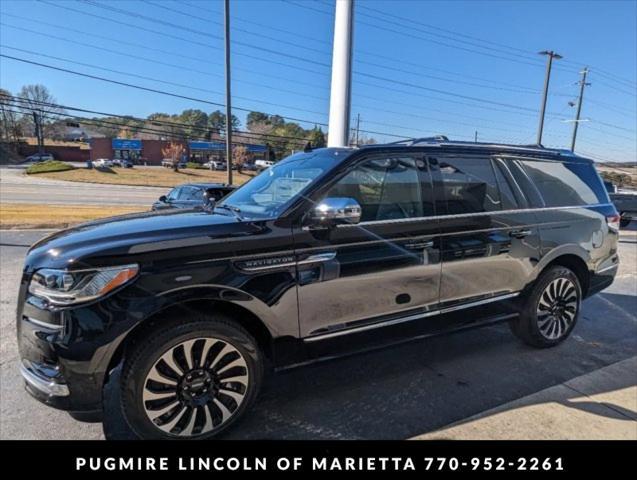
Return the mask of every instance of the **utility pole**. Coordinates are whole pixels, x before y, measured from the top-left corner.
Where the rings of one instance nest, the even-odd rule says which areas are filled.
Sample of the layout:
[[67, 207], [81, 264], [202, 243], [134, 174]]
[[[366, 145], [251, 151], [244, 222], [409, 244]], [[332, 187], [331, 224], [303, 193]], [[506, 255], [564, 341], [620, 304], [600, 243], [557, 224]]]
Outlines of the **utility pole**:
[[543, 95], [540, 114], [539, 125], [537, 137], [537, 144], [540, 145], [542, 144], [542, 138], [546, 106], [550, 79], [551, 70], [553, 59], [560, 59], [563, 57], [553, 51], [543, 51], [538, 53], [540, 54], [548, 56]]
[[474, 143], [477, 143], [478, 141], [478, 132], [479, 131], [475, 130], [474, 137]]
[[579, 83], [580, 83], [580, 90], [578, 102], [576, 117], [574, 124], [571, 145], [571, 151], [574, 151], [580, 117], [583, 98], [584, 90], [585, 86], [591, 85], [585, 81], [586, 80], [588, 69], [586, 66], [581, 73], [582, 74], [582, 78]]
[[343, 147], [348, 145], [350, 132], [351, 84], [353, 29], [354, 0], [336, 0], [333, 46], [333, 53], [328, 138], [328, 147]]
[[37, 140], [38, 146], [38, 152], [40, 155], [44, 153], [43, 150], [43, 138], [41, 122], [41, 118], [36, 111], [32, 111], [33, 116], [35, 128], [35, 135]]
[[357, 147], [359, 144], [359, 138], [360, 120], [360, 113], [357, 114], [356, 132], [355, 139], [356, 139], [355, 144]]
[[230, 21], [229, 0], [225, 0], [224, 5], [225, 46], [225, 66], [226, 88], [226, 152], [227, 174], [227, 182], [230, 186], [232, 183], [232, 121], [231, 98], [231, 80], [230, 57]]

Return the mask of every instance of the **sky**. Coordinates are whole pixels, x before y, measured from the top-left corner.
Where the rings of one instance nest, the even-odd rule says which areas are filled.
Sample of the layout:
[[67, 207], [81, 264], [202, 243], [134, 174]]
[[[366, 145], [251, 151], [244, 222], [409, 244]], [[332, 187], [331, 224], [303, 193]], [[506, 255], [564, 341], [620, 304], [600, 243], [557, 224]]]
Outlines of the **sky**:
[[[637, 161], [637, 0], [600, 1], [501, 1], [355, 0], [352, 89], [352, 127], [359, 114], [362, 134], [380, 141], [444, 134], [453, 139], [487, 141], [514, 143], [535, 143], [546, 58], [536, 52], [551, 49], [564, 57], [553, 63], [543, 142], [547, 146], [569, 149], [575, 111], [581, 69], [589, 67], [576, 151], [599, 161]], [[179, 95], [186, 99], [97, 80], [0, 56], [0, 87], [16, 94], [24, 84], [43, 83], [61, 104], [109, 113], [144, 117], [155, 112], [178, 113], [191, 107], [209, 112], [224, 108], [223, 2], [219, 0], [85, 0], [0, 0], [0, 52], [4, 55]], [[231, 0], [231, 16], [233, 113], [244, 123], [248, 109], [279, 114], [308, 128], [316, 124], [327, 130], [334, 13], [334, 0]]]

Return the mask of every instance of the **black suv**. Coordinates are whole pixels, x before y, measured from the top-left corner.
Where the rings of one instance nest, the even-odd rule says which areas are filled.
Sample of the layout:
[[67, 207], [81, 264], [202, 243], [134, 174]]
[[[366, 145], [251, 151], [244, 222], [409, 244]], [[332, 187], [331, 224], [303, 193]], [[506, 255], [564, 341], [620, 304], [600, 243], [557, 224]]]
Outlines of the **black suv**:
[[120, 366], [121, 411], [133, 431], [141, 438], [209, 438], [222, 432], [242, 417], [257, 397], [267, 367], [275, 369], [454, 330], [507, 321], [515, 335], [534, 347], [552, 347], [567, 338], [577, 322], [582, 299], [610, 285], [617, 271], [618, 216], [591, 161], [567, 152], [536, 147], [451, 142], [445, 139], [424, 139], [358, 148], [329, 148], [296, 154], [276, 164], [228, 196], [213, 209], [142, 214], [97, 221], [56, 233], [35, 244], [28, 253], [21, 285], [17, 318], [22, 371], [28, 391], [41, 401], [83, 417], [102, 410], [102, 390], [114, 369]]

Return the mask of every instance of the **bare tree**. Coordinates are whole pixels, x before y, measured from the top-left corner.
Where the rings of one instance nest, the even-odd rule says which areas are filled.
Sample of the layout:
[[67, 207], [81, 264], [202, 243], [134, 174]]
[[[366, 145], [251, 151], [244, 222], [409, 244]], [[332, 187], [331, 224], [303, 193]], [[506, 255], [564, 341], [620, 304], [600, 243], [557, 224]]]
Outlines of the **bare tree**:
[[172, 162], [172, 167], [175, 172], [178, 172], [179, 161], [185, 151], [184, 144], [172, 142], [161, 150], [165, 158], [171, 158]]
[[9, 91], [0, 88], [0, 141], [8, 142], [11, 143], [13, 148], [17, 147], [17, 142], [21, 134], [21, 126], [19, 120], [19, 116], [16, 112], [16, 109], [12, 107], [12, 96]]
[[246, 147], [242, 145], [236, 145], [233, 150], [233, 163], [237, 166], [237, 170], [240, 175], [245, 164], [249, 162], [251, 156], [250, 153]]
[[45, 86], [40, 84], [24, 85], [15, 101], [24, 110], [29, 111], [24, 115], [29, 117], [27, 121], [27, 125], [31, 126], [32, 130], [37, 138], [40, 152], [43, 153], [44, 138], [50, 135], [51, 126], [60, 114], [65, 114], [64, 109], [58, 106], [56, 100]]

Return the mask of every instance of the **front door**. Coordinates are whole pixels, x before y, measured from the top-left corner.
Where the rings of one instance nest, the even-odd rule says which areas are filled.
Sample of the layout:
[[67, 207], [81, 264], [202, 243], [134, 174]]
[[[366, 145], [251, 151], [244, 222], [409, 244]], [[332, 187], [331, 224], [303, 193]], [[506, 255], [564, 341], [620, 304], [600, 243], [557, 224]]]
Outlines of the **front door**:
[[294, 230], [298, 267], [299, 295], [299, 317], [301, 336], [305, 338], [324, 338], [379, 326], [418, 312], [428, 312], [437, 309], [439, 291], [440, 267], [438, 224], [435, 217], [431, 176], [423, 156], [417, 153], [371, 155], [358, 161], [312, 200], [316, 202], [328, 197], [348, 197], [357, 200], [362, 208], [361, 222], [356, 225], [341, 225], [326, 229], [310, 229], [300, 226]]

